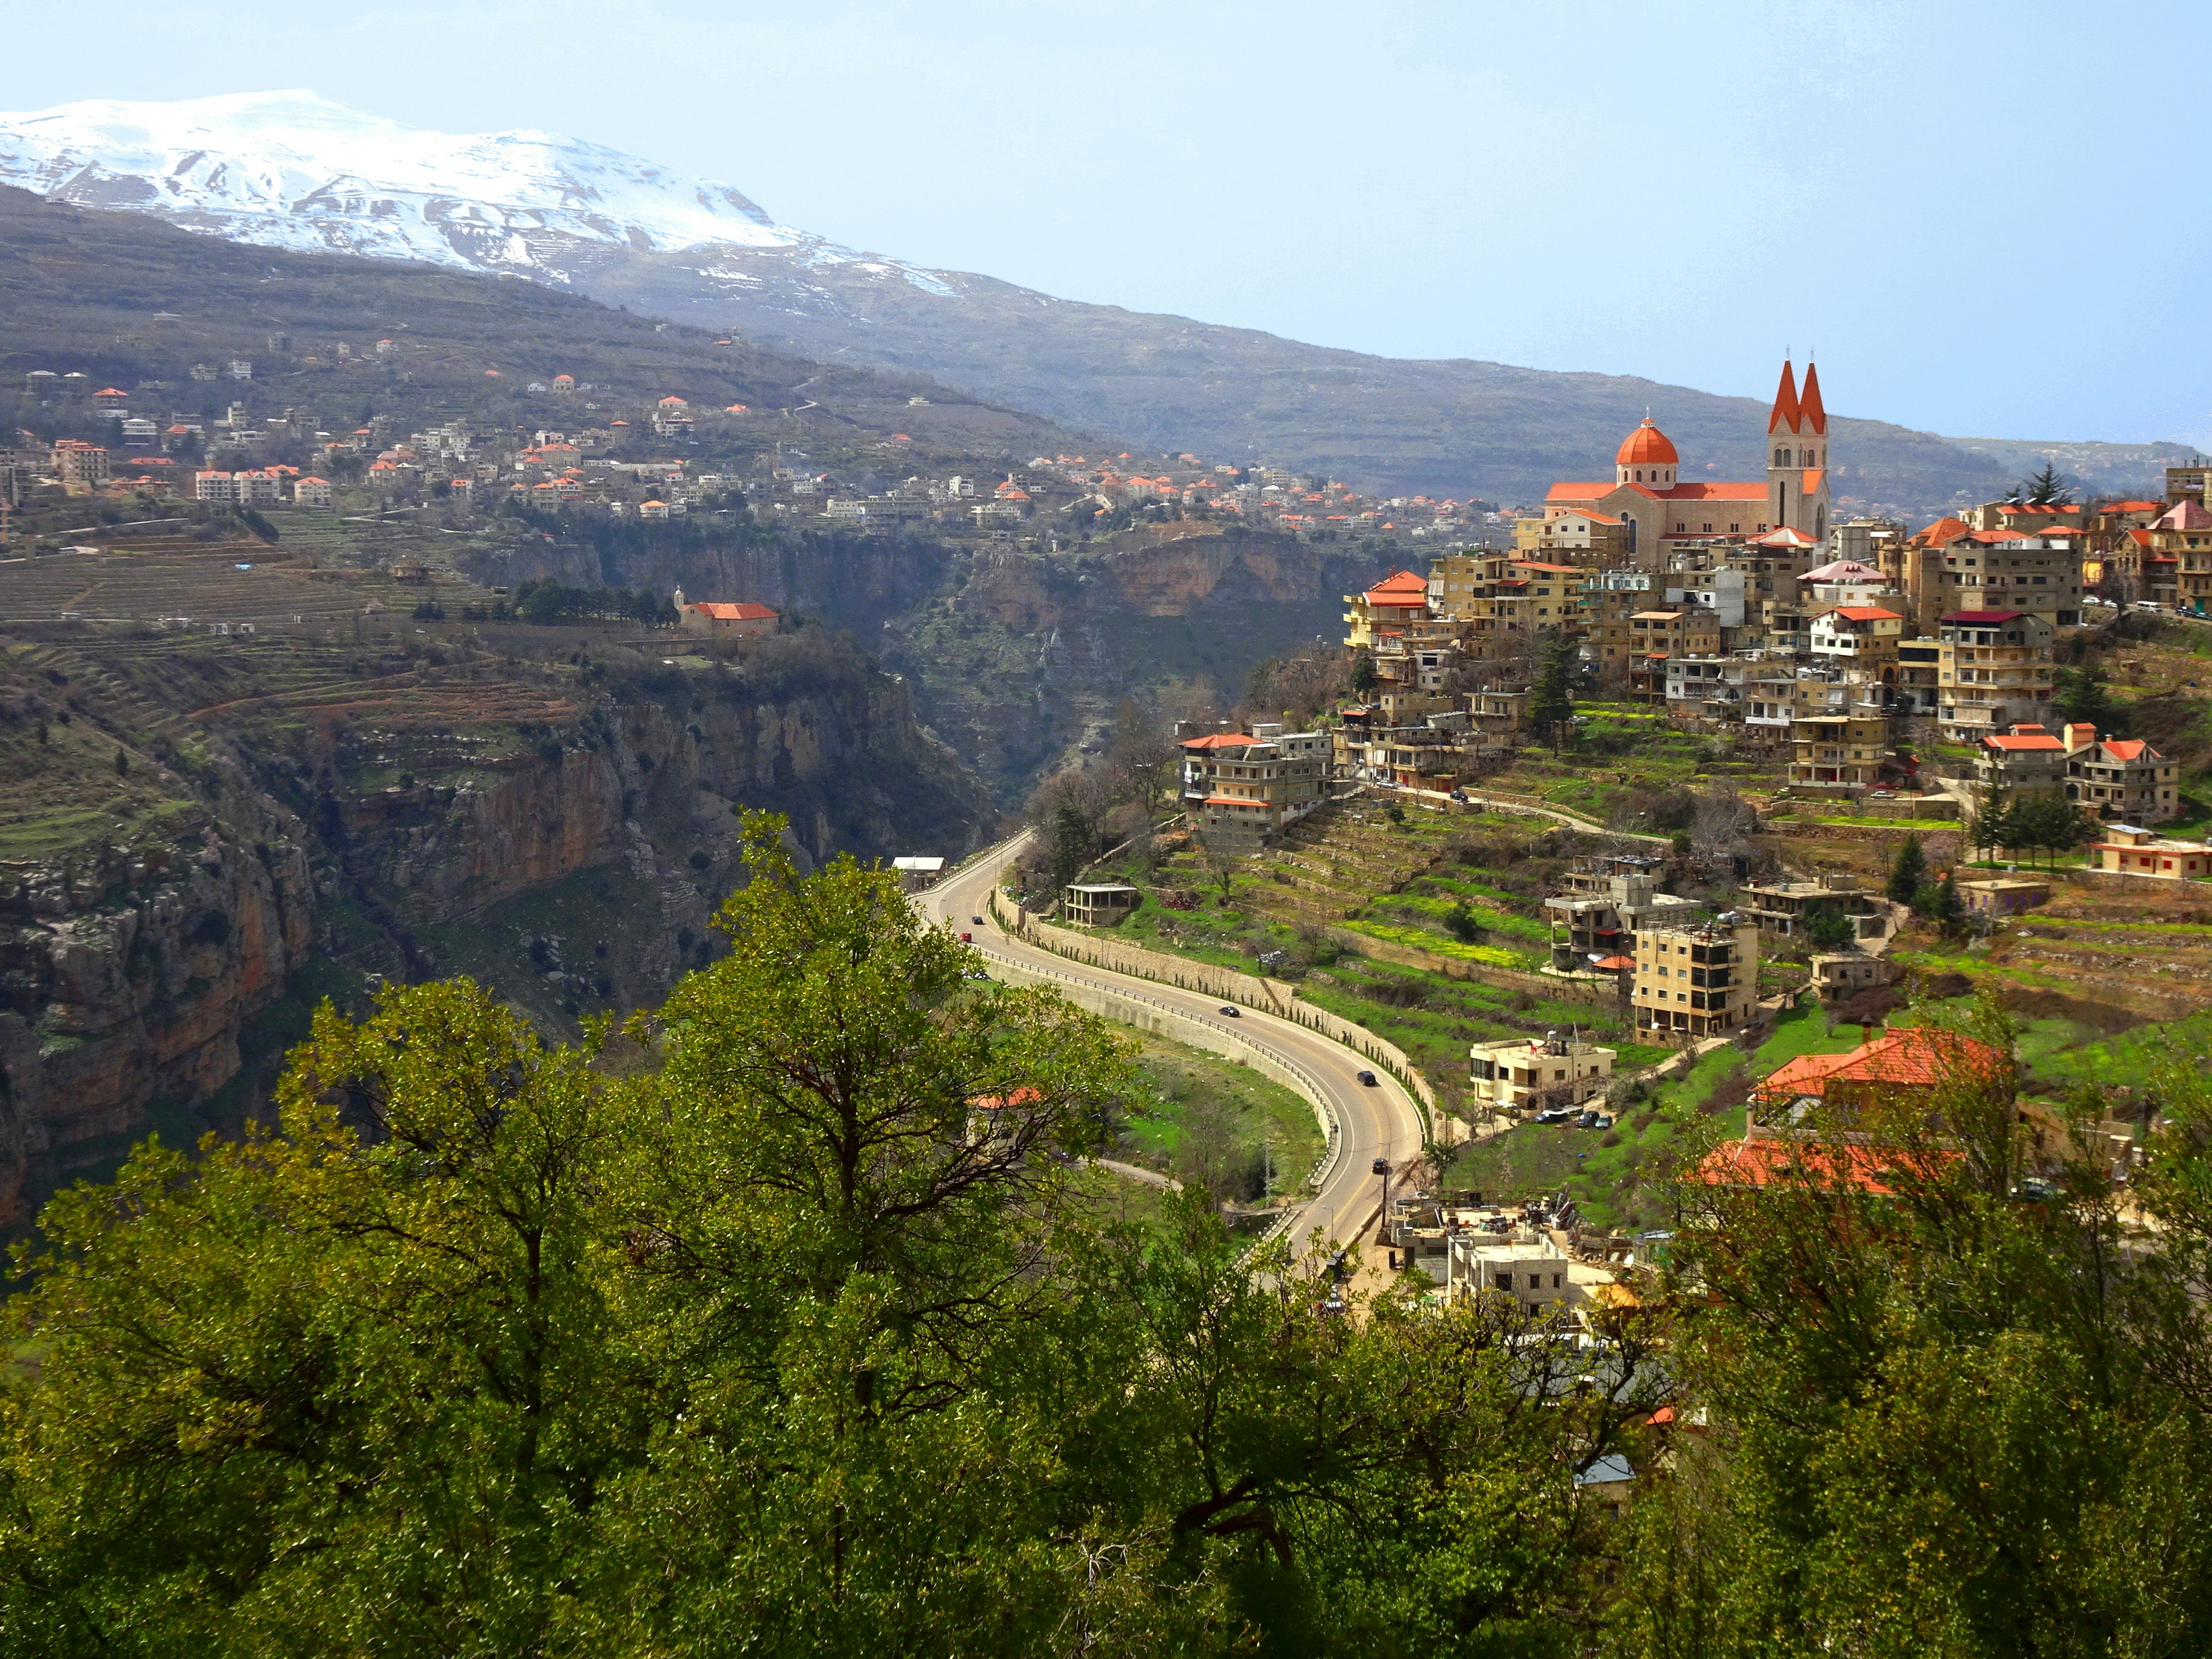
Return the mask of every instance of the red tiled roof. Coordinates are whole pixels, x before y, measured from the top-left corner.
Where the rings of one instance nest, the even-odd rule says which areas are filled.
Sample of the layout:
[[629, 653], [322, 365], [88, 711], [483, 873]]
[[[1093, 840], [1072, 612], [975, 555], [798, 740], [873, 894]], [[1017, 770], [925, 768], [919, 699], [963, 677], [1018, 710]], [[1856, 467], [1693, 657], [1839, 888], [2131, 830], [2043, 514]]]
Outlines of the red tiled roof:
[[2046, 752], [2063, 750], [2062, 739], [2046, 733], [2030, 735], [1984, 735], [1982, 741], [1984, 745], [2004, 753], [2026, 752]]
[[1616, 464], [1620, 465], [1675, 465], [1679, 459], [1675, 447], [1656, 427], [1650, 416], [1647, 415], [1638, 428], [1623, 441], [1617, 453]]
[[1988, 1045], [1938, 1028], [1906, 1028], [1888, 1033], [1845, 1054], [1806, 1054], [1793, 1059], [1758, 1085], [1757, 1094], [1771, 1099], [1824, 1095], [1829, 1084], [1844, 1082], [1922, 1087], [1935, 1086], [1947, 1073], [1982, 1069], [1992, 1072], [2003, 1064], [2003, 1055]]
[[[1826, 435], [1826, 416], [1815, 366], [1808, 362], [1799, 403], [1804, 426], [1816, 435]], [[1808, 489], [1817, 487], [1808, 481], [1819, 476], [1815, 472], [1808, 474]]]
[[709, 601], [690, 604], [686, 608], [712, 620], [776, 620], [780, 614], [766, 605], [752, 602], [727, 603]]
[[2130, 762], [2146, 757], [2154, 760], [2162, 758], [2159, 752], [2152, 749], [2145, 740], [2111, 738], [2104, 740], [2100, 744], [2106, 754], [2118, 761]]
[[1748, 1139], [1725, 1143], [1709, 1152], [1693, 1171], [1694, 1179], [1710, 1185], [1765, 1187], [1794, 1179], [1811, 1184], [1843, 1184], [1875, 1196], [1891, 1195], [1899, 1169], [1927, 1177], [1957, 1158], [1956, 1152], [1926, 1154], [1929, 1168], [1912, 1170], [1911, 1155], [1877, 1146], [1831, 1146], [1819, 1143]]
[[1180, 746], [1187, 750], [1209, 750], [1220, 748], [1249, 746], [1257, 740], [1245, 734], [1234, 732], [1218, 732], [1182, 741]]
[[1900, 615], [1879, 606], [1838, 606], [1832, 613], [1854, 621], [1903, 620]]
[[1768, 493], [1767, 485], [1763, 482], [1740, 481], [1682, 483], [1657, 493], [1661, 499], [1670, 501], [1722, 500], [1740, 501], [1765, 501]]
[[1791, 362], [1785, 358], [1771, 413], [1769, 428], [1770, 434], [1785, 428], [1796, 434], [1800, 428], [1802, 412]]
[[1632, 969], [1636, 965], [1633, 957], [1615, 955], [1596, 960], [1593, 965], [1601, 970], [1617, 971]]
[[1936, 520], [1916, 534], [1911, 539], [1914, 543], [1941, 546], [1969, 529], [1965, 522], [1954, 517], [1947, 515]]

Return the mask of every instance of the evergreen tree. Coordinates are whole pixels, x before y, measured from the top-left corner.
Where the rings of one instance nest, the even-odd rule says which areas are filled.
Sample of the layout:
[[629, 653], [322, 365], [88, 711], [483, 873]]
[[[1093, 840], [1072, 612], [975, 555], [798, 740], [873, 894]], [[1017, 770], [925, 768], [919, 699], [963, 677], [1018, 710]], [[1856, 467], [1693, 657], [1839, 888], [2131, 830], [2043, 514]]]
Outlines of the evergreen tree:
[[1097, 847], [1091, 830], [1082, 813], [1073, 805], [1063, 805], [1054, 813], [1051, 860], [1054, 899], [1058, 899], [1067, 885], [1075, 881]]
[[1927, 878], [1927, 864], [1917, 832], [1908, 834], [1900, 848], [1888, 876], [1885, 890], [1887, 897], [1900, 904], [1912, 905]]
[[1944, 872], [1934, 907], [1934, 918], [1948, 931], [1954, 931], [1964, 924], [1966, 918], [1965, 906], [1958, 890], [1954, 867]]
[[2057, 670], [2054, 708], [2060, 719], [2067, 723], [2086, 722], [2095, 726], [2101, 738], [2119, 735], [2124, 716], [2123, 708], [2110, 695], [2106, 671], [2094, 665]]
[[1579, 659], [1576, 641], [1554, 629], [1546, 646], [1545, 658], [1532, 696], [1529, 714], [1531, 726], [1539, 737], [1553, 743], [1555, 748], [1562, 747], [1571, 733], [1575, 708], [1573, 695]]
[[2022, 491], [2027, 504], [2041, 507], [2065, 505], [2071, 492], [2070, 483], [2051, 462], [2046, 461], [2045, 465], [2023, 483]]
[[2014, 806], [2008, 790], [1993, 787], [1981, 790], [1973, 817], [1967, 830], [1968, 844], [1975, 849], [1995, 851], [2021, 844], [2014, 835]]

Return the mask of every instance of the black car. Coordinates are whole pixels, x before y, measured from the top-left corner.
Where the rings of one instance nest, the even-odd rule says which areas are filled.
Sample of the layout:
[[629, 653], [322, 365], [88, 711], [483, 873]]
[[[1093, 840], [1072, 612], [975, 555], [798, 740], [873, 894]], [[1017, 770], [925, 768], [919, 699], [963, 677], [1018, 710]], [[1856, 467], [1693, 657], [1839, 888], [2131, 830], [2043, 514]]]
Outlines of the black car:
[[1219, 1007], [1218, 1012], [1223, 1015], [1232, 1018], [1240, 1017], [1240, 1011], [1233, 1006], [1224, 1005]]
[[1357, 1074], [1358, 1081], [1363, 1085], [1371, 1087], [1379, 1086], [1378, 1079], [1375, 1073], [1370, 1070], [1360, 1070]]
[[1575, 1121], [1576, 1127], [1583, 1129], [1594, 1129], [1599, 1127], [1602, 1115], [1595, 1110], [1584, 1110]]
[[1391, 1165], [1386, 1158], [1377, 1157], [1371, 1161], [1370, 1173], [1379, 1176], [1388, 1176], [1391, 1171]]
[[980, 915], [971, 915], [971, 923], [975, 926], [984, 926], [984, 917]]

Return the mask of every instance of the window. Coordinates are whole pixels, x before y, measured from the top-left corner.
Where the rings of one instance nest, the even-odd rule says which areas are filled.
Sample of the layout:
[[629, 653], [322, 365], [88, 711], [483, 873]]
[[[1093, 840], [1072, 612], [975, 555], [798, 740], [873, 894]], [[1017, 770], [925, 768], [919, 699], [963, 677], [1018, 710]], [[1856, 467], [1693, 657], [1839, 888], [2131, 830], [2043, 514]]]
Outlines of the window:
[[1510, 1291], [1513, 1288], [1513, 1276], [1508, 1273], [1501, 1273], [1494, 1275], [1495, 1287], [1501, 1291]]

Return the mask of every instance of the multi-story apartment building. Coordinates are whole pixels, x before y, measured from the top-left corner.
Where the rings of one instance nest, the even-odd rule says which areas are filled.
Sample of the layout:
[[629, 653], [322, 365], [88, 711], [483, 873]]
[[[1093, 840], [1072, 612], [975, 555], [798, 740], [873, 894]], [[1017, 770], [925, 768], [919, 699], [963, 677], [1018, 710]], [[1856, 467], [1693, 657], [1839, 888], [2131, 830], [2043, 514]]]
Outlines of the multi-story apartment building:
[[2185, 499], [2174, 502], [2149, 526], [2148, 534], [2151, 560], [2171, 567], [2174, 590], [2170, 599], [2162, 601], [2200, 615], [2212, 611], [2212, 514], [2197, 499]]
[[1372, 649], [1382, 630], [1425, 620], [1430, 617], [1428, 580], [1413, 572], [1401, 569], [1358, 595], [1345, 595], [1346, 633], [1346, 643], [1348, 647]]
[[1182, 793], [1187, 812], [1203, 836], [1239, 843], [1255, 843], [1311, 811], [1324, 797], [1330, 744], [1328, 735], [1321, 732], [1286, 732], [1279, 725], [1256, 725], [1249, 734], [1225, 731], [1184, 741]]
[[1938, 635], [1937, 719], [1942, 734], [1950, 741], [1966, 742], [2023, 721], [2041, 722], [2047, 720], [2055, 688], [2051, 623], [2042, 616], [2013, 610], [1974, 610], [1953, 612], [1942, 617]]
[[1891, 756], [1887, 739], [1888, 720], [1880, 713], [1799, 714], [1790, 726], [1793, 750], [1788, 781], [1791, 789], [1844, 793], [1875, 787]]
[[1709, 656], [1717, 654], [1721, 647], [1721, 627], [1710, 611], [1686, 606], [1670, 609], [1640, 611], [1629, 616], [1628, 691], [1631, 700], [1656, 704], [1665, 702], [1668, 660], [1674, 656]]
[[1647, 869], [1606, 868], [1569, 876], [1569, 890], [1545, 899], [1546, 919], [1552, 930], [1553, 968], [1562, 973], [1618, 970], [1603, 965], [1627, 954], [1638, 931], [1662, 924], [1687, 924], [1697, 919], [1697, 902], [1658, 890], [1656, 875]]
[[1893, 684], [1893, 712], [1903, 717], [1934, 716], [1938, 708], [1942, 648], [1939, 640], [1925, 636], [1899, 640]]
[[1519, 1038], [1474, 1045], [1470, 1050], [1470, 1099], [1491, 1107], [1492, 1113], [1527, 1113], [1576, 1105], [1604, 1092], [1614, 1065], [1615, 1051], [1553, 1030], [1542, 1040]]
[[1755, 1020], [1760, 957], [1759, 924], [1745, 917], [1725, 917], [1711, 922], [1655, 926], [1635, 934], [1632, 1000], [1637, 1030], [1691, 1041], [1738, 1030]]
[[1766, 937], [1791, 938], [1814, 915], [1825, 909], [1852, 918], [1856, 933], [1863, 936], [1879, 928], [1874, 902], [1856, 876], [1846, 873], [1825, 872], [1811, 881], [1782, 881], [1747, 884], [1741, 890], [1747, 910]]
[[2142, 739], [2099, 738], [2094, 726], [2077, 722], [2063, 728], [2067, 795], [2094, 817], [2138, 825], [2155, 824], [2183, 815], [2185, 806], [2179, 794], [2178, 766]]
[[1809, 651], [1813, 656], [1870, 666], [1878, 671], [1895, 663], [1904, 622], [1900, 613], [1879, 605], [1841, 605], [1814, 617], [1810, 626]]
[[2080, 534], [2031, 535], [2004, 530], [1942, 532], [1947, 520], [1921, 534], [1931, 539], [1932, 556], [1905, 562], [1907, 608], [1917, 625], [1925, 627], [1930, 613], [1939, 616], [1962, 611], [2008, 609], [2039, 617], [2052, 629], [2080, 625], [2081, 613], [2083, 538]]
[[110, 454], [104, 447], [75, 440], [57, 440], [52, 451], [52, 465], [56, 476], [65, 485], [95, 485], [106, 482], [110, 475]]
[[2065, 789], [2068, 774], [2068, 756], [2064, 741], [2036, 722], [2018, 722], [2004, 733], [1984, 733], [1976, 743], [1976, 776], [1985, 798], [1999, 790], [2017, 797], [2056, 795]]

